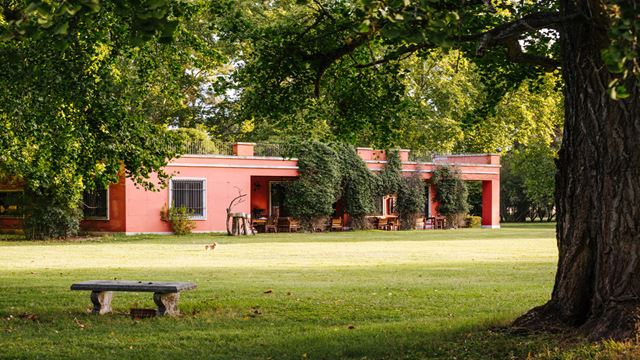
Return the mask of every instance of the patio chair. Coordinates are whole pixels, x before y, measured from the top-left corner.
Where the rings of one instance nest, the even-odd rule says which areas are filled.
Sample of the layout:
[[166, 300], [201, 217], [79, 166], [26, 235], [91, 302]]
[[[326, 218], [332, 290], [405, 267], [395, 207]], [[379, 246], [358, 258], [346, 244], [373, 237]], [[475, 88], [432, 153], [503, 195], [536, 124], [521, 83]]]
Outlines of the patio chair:
[[298, 231], [300, 227], [299, 222], [298, 220], [294, 219], [291, 217], [282, 217], [278, 218], [278, 228], [282, 231], [292, 232], [293, 231]]
[[265, 224], [265, 233], [270, 233], [268, 232], [272, 231], [277, 234], [278, 230], [278, 217], [275, 215], [273, 215], [268, 218], [266, 223]]
[[389, 218], [387, 219], [386, 230], [398, 230], [399, 227], [398, 220], [397, 218]]
[[337, 218], [332, 218], [331, 221], [331, 230], [334, 231], [342, 231], [343, 229], [343, 222], [341, 217]]
[[290, 220], [289, 227], [290, 231], [295, 231], [297, 232], [300, 228], [300, 221], [296, 219], [292, 218], [290, 218]]
[[436, 218], [434, 217], [426, 217], [425, 220], [424, 225], [424, 229], [429, 229], [427, 228], [434, 229], [436, 228], [436, 224], [435, 222]]

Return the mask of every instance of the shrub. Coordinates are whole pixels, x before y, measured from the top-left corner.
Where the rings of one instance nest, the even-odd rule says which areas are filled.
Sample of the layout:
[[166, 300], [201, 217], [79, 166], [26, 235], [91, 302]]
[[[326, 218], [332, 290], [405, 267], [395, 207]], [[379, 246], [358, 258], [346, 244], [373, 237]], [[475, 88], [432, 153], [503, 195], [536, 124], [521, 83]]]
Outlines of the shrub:
[[459, 171], [454, 168], [447, 165], [439, 165], [435, 170], [433, 174], [432, 180], [436, 188], [436, 192], [435, 197], [439, 204], [437, 209], [439, 213], [446, 217], [450, 226], [455, 228], [461, 226], [464, 220], [464, 215], [469, 211], [468, 196], [468, 192], [464, 182], [462, 180]]
[[482, 218], [479, 216], [468, 216], [466, 217], [465, 218], [465, 225], [470, 228], [477, 228], [481, 227], [481, 222]]
[[186, 235], [191, 234], [192, 230], [196, 227], [195, 221], [191, 219], [192, 212], [182, 205], [181, 207], [173, 207], [169, 209], [169, 219], [172, 230], [175, 235]]
[[78, 195], [76, 191], [65, 192], [58, 189], [58, 191], [47, 189], [30, 190], [27, 186], [25, 189], [25, 199], [23, 228], [26, 239], [37, 240], [56, 239], [65, 238], [77, 235], [83, 215], [79, 205]]
[[387, 159], [387, 163], [379, 176], [379, 182], [378, 195], [381, 196], [396, 194], [400, 188], [402, 180], [401, 169], [402, 167], [398, 151], [394, 150], [388, 150], [386, 155]]
[[340, 187], [341, 183], [340, 166], [338, 154], [329, 145], [314, 141], [301, 144], [294, 154], [298, 157], [298, 163], [300, 174], [299, 179], [287, 186], [286, 205], [293, 217], [300, 219], [302, 228], [307, 231], [313, 230], [313, 225], [318, 219], [330, 216], [333, 212], [333, 204], [339, 199], [341, 192]]
[[415, 229], [417, 219], [424, 210], [426, 199], [425, 188], [425, 184], [418, 173], [416, 173], [412, 176], [403, 178], [400, 184], [397, 196], [396, 210], [397, 209], [400, 221], [400, 228], [403, 230], [410, 230]]
[[365, 220], [365, 216], [371, 214], [375, 211], [375, 196], [378, 186], [378, 180], [376, 176], [371, 173], [366, 164], [351, 145], [342, 144], [337, 146], [337, 151], [340, 157], [341, 169], [341, 176], [342, 198], [344, 200], [346, 212], [351, 216], [351, 228], [355, 230], [361, 230], [369, 227], [369, 223]]
[[180, 145], [177, 152], [181, 154], [188, 153], [193, 153], [212, 154], [220, 152], [222, 145], [219, 143], [211, 139], [203, 125], [196, 128], [181, 128], [176, 131]]

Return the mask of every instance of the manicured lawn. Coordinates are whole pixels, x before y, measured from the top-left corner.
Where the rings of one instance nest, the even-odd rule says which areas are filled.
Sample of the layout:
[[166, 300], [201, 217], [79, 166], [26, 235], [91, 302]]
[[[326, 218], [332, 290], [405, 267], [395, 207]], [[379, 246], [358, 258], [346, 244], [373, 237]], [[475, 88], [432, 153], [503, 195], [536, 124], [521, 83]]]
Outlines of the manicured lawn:
[[[508, 225], [499, 230], [470, 229], [466, 230], [399, 232], [353, 232], [322, 234], [284, 234], [237, 238], [218, 235], [110, 237], [70, 242], [28, 242], [6, 237], [0, 244], [0, 358], [218, 358], [327, 359], [340, 358], [371, 359], [478, 358], [524, 358], [529, 355], [544, 358], [560, 356], [580, 358], [593, 355], [593, 347], [577, 348], [563, 354], [565, 346], [550, 335], [518, 336], [495, 328], [508, 323], [531, 307], [546, 302], [552, 287], [557, 255], [553, 224]], [[134, 279], [166, 281], [193, 281], [199, 285], [197, 290], [183, 293], [180, 303], [183, 317], [132, 320], [126, 316], [131, 307], [153, 308], [150, 293], [115, 293], [113, 315], [91, 316], [88, 292], [71, 292], [70, 283], [93, 279]], [[215, 240], [220, 245], [212, 252], [204, 250], [204, 245]]]

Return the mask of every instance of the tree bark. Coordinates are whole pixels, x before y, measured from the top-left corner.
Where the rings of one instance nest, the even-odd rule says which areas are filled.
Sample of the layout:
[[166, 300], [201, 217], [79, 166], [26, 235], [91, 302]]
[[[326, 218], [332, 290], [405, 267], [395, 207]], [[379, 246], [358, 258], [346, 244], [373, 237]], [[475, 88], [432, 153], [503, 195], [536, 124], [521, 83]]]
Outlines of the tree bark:
[[601, 58], [600, 51], [608, 45], [607, 38], [608, 21], [601, 1], [592, 0], [561, 0], [561, 11], [566, 14], [578, 11], [585, 15], [585, 19], [565, 26], [560, 37], [565, 85], [565, 129], [556, 178], [557, 234], [559, 253], [558, 268], [551, 300], [546, 304], [530, 311], [514, 322], [516, 326], [535, 327], [561, 325], [576, 328], [586, 333], [592, 339], [636, 339], [640, 325], [640, 96], [636, 82], [627, 83], [631, 96], [625, 101], [612, 100], [608, 95], [607, 86], [612, 78]]

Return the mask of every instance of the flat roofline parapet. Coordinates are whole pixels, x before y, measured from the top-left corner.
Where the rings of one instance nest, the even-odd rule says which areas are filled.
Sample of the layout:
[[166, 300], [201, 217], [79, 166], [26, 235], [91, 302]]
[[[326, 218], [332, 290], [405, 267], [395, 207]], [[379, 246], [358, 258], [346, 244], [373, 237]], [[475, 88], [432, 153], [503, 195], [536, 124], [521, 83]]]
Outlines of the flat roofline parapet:
[[[196, 148], [197, 153], [184, 154], [180, 157], [238, 158], [253, 159], [286, 160], [294, 160], [283, 156], [282, 149], [278, 144], [257, 143], [249, 142], [235, 142], [222, 146], [223, 151], [219, 153], [208, 153]], [[500, 154], [492, 153], [447, 154], [427, 153], [421, 152], [415, 153], [408, 149], [396, 149], [399, 153], [400, 159], [402, 163], [421, 163], [426, 164], [443, 162], [453, 164], [483, 164], [500, 165]], [[387, 155], [385, 150], [375, 149], [368, 147], [355, 147], [357, 154], [365, 161], [386, 161]]]

